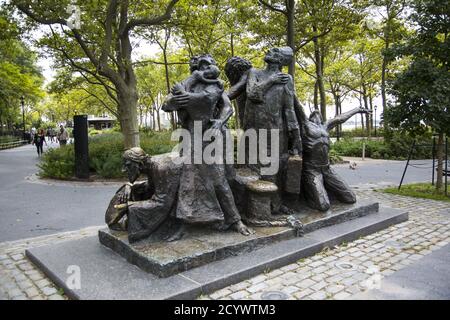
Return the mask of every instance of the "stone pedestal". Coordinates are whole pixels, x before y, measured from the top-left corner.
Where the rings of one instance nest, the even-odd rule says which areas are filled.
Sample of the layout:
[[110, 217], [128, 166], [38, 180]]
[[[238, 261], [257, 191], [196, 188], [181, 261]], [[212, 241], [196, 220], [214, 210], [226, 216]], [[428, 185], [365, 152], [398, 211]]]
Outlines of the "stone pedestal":
[[[113, 231], [108, 229], [100, 230], [99, 235], [100, 242], [111, 249], [131, 263], [136, 265], [145, 271], [152, 273], [160, 277], [166, 277], [216, 261], [248, 252], [285, 240], [297, 238], [297, 231], [288, 227], [254, 227], [255, 235], [244, 236], [233, 231], [221, 232], [201, 226], [192, 226], [187, 231], [185, 235], [180, 241], [168, 242], [150, 238], [131, 244], [128, 241], [126, 232]], [[304, 224], [304, 233], [309, 233], [315, 230], [379, 212], [379, 203], [367, 202], [359, 202], [358, 204], [346, 205], [336, 202], [328, 212], [322, 212], [311, 209], [300, 203], [295, 207], [296, 212], [293, 216]]]

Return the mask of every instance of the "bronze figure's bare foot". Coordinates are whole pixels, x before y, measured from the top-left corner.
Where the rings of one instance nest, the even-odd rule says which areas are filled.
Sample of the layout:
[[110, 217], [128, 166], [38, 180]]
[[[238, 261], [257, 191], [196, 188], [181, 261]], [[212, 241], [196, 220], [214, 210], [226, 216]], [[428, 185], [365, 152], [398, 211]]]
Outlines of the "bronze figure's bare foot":
[[252, 229], [246, 226], [242, 221], [238, 221], [231, 226], [232, 229], [243, 235], [247, 236], [255, 233], [256, 232]]

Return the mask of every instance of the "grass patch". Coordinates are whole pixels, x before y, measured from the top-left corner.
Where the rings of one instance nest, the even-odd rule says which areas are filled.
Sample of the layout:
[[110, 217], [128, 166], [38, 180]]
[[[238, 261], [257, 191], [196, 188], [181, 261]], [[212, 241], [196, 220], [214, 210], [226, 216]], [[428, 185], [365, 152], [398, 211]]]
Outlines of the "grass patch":
[[450, 196], [446, 196], [443, 192], [438, 193], [435, 187], [429, 183], [417, 183], [415, 184], [411, 184], [403, 185], [399, 191], [397, 187], [393, 188], [389, 188], [377, 190], [381, 192], [399, 195], [406, 196], [436, 200], [450, 202]]

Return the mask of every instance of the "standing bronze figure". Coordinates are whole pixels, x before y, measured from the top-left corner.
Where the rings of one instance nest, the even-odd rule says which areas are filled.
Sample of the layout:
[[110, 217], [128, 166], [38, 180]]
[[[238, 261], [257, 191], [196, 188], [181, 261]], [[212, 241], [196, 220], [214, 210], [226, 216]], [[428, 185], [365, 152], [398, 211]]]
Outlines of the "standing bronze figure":
[[[202, 157], [202, 163], [195, 163], [194, 145], [196, 122], [201, 125], [203, 132], [209, 129], [217, 129], [217, 134], [221, 134], [224, 122], [223, 118], [215, 119], [215, 115], [229, 117], [228, 109], [232, 111], [231, 104], [223, 89], [223, 84], [218, 80], [219, 70], [213, 58], [209, 55], [203, 55], [196, 59], [196, 67], [191, 69], [191, 76], [179, 84], [175, 85], [171, 95], [169, 95], [163, 107], [163, 111], [182, 111], [184, 115], [184, 126], [191, 134], [191, 143], [190, 154], [184, 156], [191, 157], [189, 163], [184, 163], [181, 174], [176, 213], [176, 218], [187, 224], [212, 224], [219, 225], [220, 230], [230, 228], [246, 236], [254, 232], [243, 224], [235, 203], [233, 195], [226, 176], [225, 164], [205, 164]], [[202, 140], [203, 145], [202, 152], [207, 143]]]

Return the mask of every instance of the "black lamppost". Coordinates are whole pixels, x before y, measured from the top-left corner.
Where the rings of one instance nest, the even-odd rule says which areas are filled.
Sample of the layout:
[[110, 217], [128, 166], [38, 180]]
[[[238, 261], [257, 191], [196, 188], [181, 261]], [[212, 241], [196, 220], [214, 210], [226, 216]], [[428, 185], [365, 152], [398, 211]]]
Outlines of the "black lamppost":
[[[336, 90], [337, 108], [336, 112], [336, 116], [338, 116], [340, 112], [341, 107], [340, 104], [341, 103], [340, 101], [341, 97], [340, 96], [341, 92], [339, 86]], [[340, 125], [337, 125], [336, 128], [336, 136], [338, 142], [340, 139]]]
[[26, 132], [25, 123], [25, 119], [24, 102], [24, 98], [22, 95], [20, 98], [22, 110], [23, 122], [23, 140], [25, 140], [25, 130]]
[[375, 104], [374, 109], [374, 120], [375, 128], [374, 128], [375, 130], [374, 135], [375, 133], [375, 137], [377, 137], [377, 119], [376, 115], [377, 107]]

